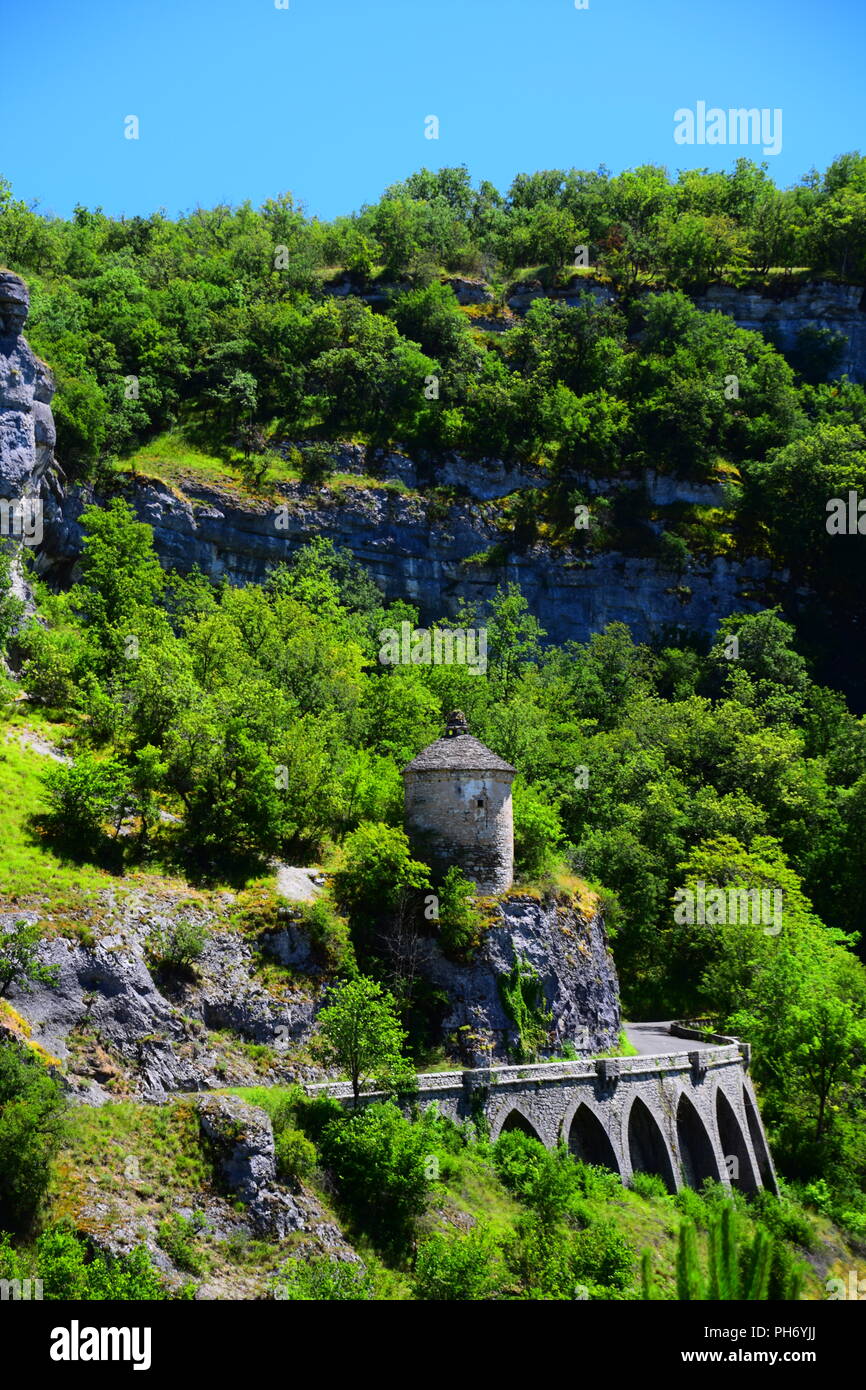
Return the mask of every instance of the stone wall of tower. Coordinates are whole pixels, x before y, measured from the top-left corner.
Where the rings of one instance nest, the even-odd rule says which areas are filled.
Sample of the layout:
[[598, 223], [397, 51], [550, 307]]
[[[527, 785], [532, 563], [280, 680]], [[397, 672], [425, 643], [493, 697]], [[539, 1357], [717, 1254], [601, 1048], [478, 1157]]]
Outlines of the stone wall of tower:
[[404, 773], [406, 827], [415, 855], [429, 864], [440, 877], [454, 863], [477, 885], [481, 893], [493, 895], [507, 891], [513, 882], [513, 817], [511, 787], [514, 774], [493, 771], [481, 772], [424, 769]]

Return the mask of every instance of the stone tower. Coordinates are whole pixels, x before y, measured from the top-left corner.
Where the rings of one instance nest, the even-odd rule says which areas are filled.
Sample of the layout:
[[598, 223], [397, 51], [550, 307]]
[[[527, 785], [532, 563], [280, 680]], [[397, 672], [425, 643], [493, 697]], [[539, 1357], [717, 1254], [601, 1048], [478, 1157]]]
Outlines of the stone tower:
[[513, 819], [511, 785], [517, 771], [469, 733], [464, 714], [455, 710], [448, 717], [445, 735], [423, 750], [403, 769], [406, 828], [415, 853], [441, 877], [451, 865], [456, 865], [475, 883], [481, 893], [492, 895], [508, 891], [513, 881]]

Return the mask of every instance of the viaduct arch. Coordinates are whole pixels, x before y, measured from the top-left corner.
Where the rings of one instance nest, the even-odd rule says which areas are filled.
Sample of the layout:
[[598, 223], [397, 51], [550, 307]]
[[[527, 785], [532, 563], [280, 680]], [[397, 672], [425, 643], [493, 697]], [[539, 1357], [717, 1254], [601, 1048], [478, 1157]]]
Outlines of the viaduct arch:
[[[671, 1051], [665, 1055], [552, 1062], [418, 1075], [418, 1101], [423, 1107], [436, 1102], [441, 1112], [456, 1121], [483, 1118], [492, 1141], [510, 1129], [522, 1129], [551, 1148], [563, 1141], [578, 1159], [611, 1169], [627, 1184], [635, 1172], [657, 1172], [671, 1193], [685, 1186], [698, 1187], [707, 1176], [750, 1193], [763, 1186], [777, 1193], [776, 1177], [748, 1071], [749, 1048], [733, 1039], [719, 1039], [716, 1046], [689, 1051], [687, 1039], [671, 1038]], [[308, 1094], [329, 1094], [349, 1104], [352, 1092], [346, 1082], [307, 1086]], [[362, 1097], [362, 1104], [381, 1098], [373, 1094]]]

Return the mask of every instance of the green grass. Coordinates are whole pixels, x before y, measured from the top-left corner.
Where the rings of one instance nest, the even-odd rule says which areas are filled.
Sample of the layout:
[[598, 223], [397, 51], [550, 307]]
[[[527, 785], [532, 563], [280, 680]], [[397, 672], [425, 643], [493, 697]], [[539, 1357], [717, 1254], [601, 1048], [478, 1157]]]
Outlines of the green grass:
[[593, 1054], [594, 1058], [601, 1058], [630, 1057], [640, 1055], [638, 1050], [629, 1040], [624, 1030], [621, 1030], [619, 1036], [617, 1044], [612, 1048], [600, 1053]]
[[[125, 476], [135, 475], [143, 479], [158, 480], [179, 493], [196, 486], [207, 486], [228, 494], [241, 505], [272, 503], [281, 495], [274, 491], [277, 484], [300, 481], [300, 470], [275, 456], [269, 463], [263, 485], [258, 491], [251, 488], [243, 478], [241, 453], [235, 451], [225, 456], [214, 455], [192, 444], [176, 431], [159, 436], [116, 464], [115, 471]], [[368, 489], [385, 490], [406, 495], [414, 495], [399, 479], [384, 479], [369, 475], [334, 472], [324, 477], [320, 485], [338, 494], [348, 489]]]
[[5, 738], [7, 727], [0, 727], [0, 882], [4, 897], [23, 905], [28, 898], [49, 899], [54, 915], [73, 910], [94, 899], [97, 892], [116, 881], [110, 873], [90, 865], [72, 862], [52, 848], [31, 821], [46, 809], [42, 777], [50, 760]]
[[56, 929], [62, 926], [67, 933], [81, 926], [74, 919], [87, 909], [92, 915], [100, 893], [110, 887], [116, 895], [143, 889], [158, 892], [186, 892], [191, 903], [217, 903], [222, 884], [207, 892], [193, 888], [181, 877], [160, 871], [130, 868], [116, 874], [88, 861], [73, 858], [52, 845], [37, 823], [48, 807], [42, 778], [52, 763], [49, 758], [19, 744], [12, 731], [22, 727], [33, 728], [44, 740], [55, 743], [70, 730], [67, 724], [53, 722], [28, 704], [0, 726], [0, 904], [37, 907], [47, 903]]
[[189, 485], [202, 484], [229, 491], [244, 501], [261, 501], [268, 496], [274, 483], [299, 480], [299, 471], [280, 459], [269, 463], [266, 483], [261, 493], [254, 492], [244, 482], [241, 470], [242, 455], [237, 451], [226, 457], [214, 455], [192, 444], [177, 432], [170, 432], [157, 437], [126, 458], [118, 461], [115, 469], [122, 474], [137, 474], [162, 480], [168, 486], [182, 490]]
[[54, 1217], [69, 1216], [79, 1222], [81, 1209], [90, 1199], [115, 1196], [140, 1208], [163, 1207], [166, 1212], [178, 1204], [181, 1192], [195, 1194], [207, 1191], [212, 1183], [212, 1170], [200, 1144], [198, 1115], [192, 1102], [182, 1101], [155, 1107], [124, 1100], [95, 1107], [83, 1105], [70, 1109], [66, 1140], [57, 1162], [49, 1199]]

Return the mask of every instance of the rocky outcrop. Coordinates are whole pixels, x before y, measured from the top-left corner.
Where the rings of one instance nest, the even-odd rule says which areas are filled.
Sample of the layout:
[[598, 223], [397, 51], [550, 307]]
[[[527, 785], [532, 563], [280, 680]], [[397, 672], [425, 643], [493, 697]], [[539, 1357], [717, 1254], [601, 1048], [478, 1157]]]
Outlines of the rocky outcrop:
[[48, 367], [35, 355], [22, 334], [29, 307], [29, 293], [23, 279], [8, 272], [0, 272], [0, 498], [13, 499], [37, 498], [46, 491], [58, 507], [62, 496], [62, 475], [54, 457], [56, 433], [50, 404], [55, 392], [54, 379]]
[[488, 929], [470, 965], [459, 965], [446, 958], [437, 945], [433, 943], [422, 967], [425, 975], [448, 999], [441, 1030], [458, 1048], [466, 1066], [485, 1066], [490, 1060], [505, 1061], [514, 1056], [519, 1046], [519, 1033], [503, 1002], [500, 981], [510, 973], [518, 960], [529, 965], [538, 975], [550, 1018], [548, 1053], [559, 1053], [567, 1043], [580, 1053], [608, 1050], [617, 1045], [621, 1023], [618, 981], [601, 914], [596, 911], [583, 912], [566, 894], [539, 902], [535, 897], [512, 894], [495, 907], [495, 921]]
[[598, 305], [613, 305], [616, 301], [616, 295], [609, 284], [603, 284], [592, 277], [574, 275], [564, 287], [552, 289], [547, 287], [538, 279], [520, 282], [512, 287], [512, 291], [507, 301], [508, 307], [517, 314], [524, 314], [536, 299], [547, 298], [573, 306], [579, 305], [588, 294]]
[[8, 272], [0, 272], [0, 497], [18, 497], [35, 494], [46, 469], [53, 461], [53, 450], [56, 438], [50, 403], [55, 389], [51, 372], [33, 352], [22, 335], [29, 307], [29, 293], [23, 279]]
[[219, 1174], [226, 1188], [244, 1204], [257, 1232], [262, 1235], [281, 1238], [305, 1226], [304, 1215], [289, 1193], [277, 1186], [274, 1135], [269, 1117], [264, 1110], [236, 1097], [223, 1095], [203, 1097], [198, 1103], [199, 1117], [202, 1133], [211, 1146]]
[[[542, 468], [504, 461], [500, 459], [468, 460], [456, 454], [448, 454], [436, 461], [435, 466], [430, 462], [420, 463], [398, 450], [371, 453], [364, 445], [353, 442], [337, 442], [332, 446], [331, 469], [333, 473], [350, 474], [401, 483], [412, 490], [427, 486], [448, 489], [478, 502], [499, 499], [519, 490], [546, 486], [548, 476]], [[306, 441], [280, 441], [276, 447], [283, 457], [288, 457], [293, 449], [303, 451]]]
[[[288, 1083], [300, 1074], [290, 1060], [291, 1050], [311, 1036], [317, 1007], [315, 989], [289, 985], [275, 997], [254, 976], [253, 944], [236, 931], [213, 928], [195, 968], [188, 976], [155, 977], [148, 965], [145, 943], [151, 930], [171, 925], [171, 906], [125, 904], [112, 928], [91, 945], [63, 936], [48, 936], [40, 946], [40, 963], [56, 968], [56, 984], [38, 984], [28, 991], [12, 986], [8, 1000], [31, 1027], [30, 1039], [66, 1065], [69, 1088], [89, 1102], [101, 1103], [120, 1090], [155, 1102], [173, 1092], [204, 1090], [227, 1084], [248, 1084], [259, 1079], [238, 1042], [235, 1056], [216, 1047], [212, 1034], [227, 1029], [241, 1041], [267, 1045], [274, 1050], [271, 1079]], [[0, 914], [0, 932], [19, 920], [38, 921], [37, 913], [20, 910]]]

